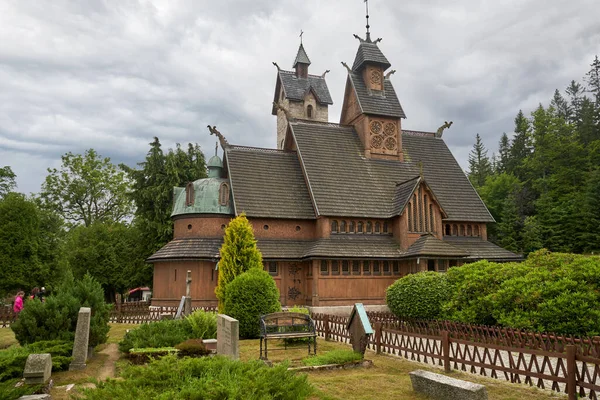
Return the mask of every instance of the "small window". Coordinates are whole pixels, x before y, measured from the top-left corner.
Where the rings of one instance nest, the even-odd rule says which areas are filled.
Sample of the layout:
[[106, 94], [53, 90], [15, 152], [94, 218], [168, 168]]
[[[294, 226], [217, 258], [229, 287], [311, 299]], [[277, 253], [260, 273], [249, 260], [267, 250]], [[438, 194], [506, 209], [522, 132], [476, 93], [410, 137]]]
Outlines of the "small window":
[[352, 274], [355, 275], [360, 275], [361, 271], [360, 270], [360, 261], [356, 260], [354, 260], [352, 264]]
[[383, 261], [383, 274], [386, 275], [391, 275], [390, 262], [388, 261]]
[[222, 183], [220, 187], [219, 194], [219, 204], [222, 206], [227, 206], [229, 201], [229, 188], [227, 184], [226, 183]]
[[269, 228], [269, 226], [268, 225], [264, 225], [263, 228], [264, 230], [268, 230]]
[[307, 108], [307, 118], [313, 118], [313, 107], [312, 105], [308, 105]]
[[452, 227], [452, 235], [454, 236], [458, 236], [458, 226], [455, 224], [453, 224]]
[[383, 233], [388, 233], [388, 224], [389, 223], [385, 222], [383, 224]]
[[377, 233], [377, 234], [381, 233], [381, 226], [380, 222], [376, 222], [375, 225], [375, 233]]
[[451, 228], [450, 224], [446, 224], [445, 227], [445, 234], [446, 236], [450, 236], [451, 234]]
[[355, 223], [354, 221], [350, 221], [349, 224], [348, 232], [351, 233], [355, 233]]
[[190, 224], [188, 224], [187, 229], [190, 230], [192, 229], [192, 225]]
[[372, 233], [372, 222], [370, 221], [368, 221], [366, 225], [366, 232], [368, 233]]
[[436, 263], [434, 259], [429, 259], [428, 262], [428, 271], [435, 271]]
[[192, 206], [194, 203], [194, 186], [193, 182], [191, 182], [187, 184], [186, 189], [186, 206]]
[[344, 275], [348, 275], [350, 274], [349, 265], [349, 261], [345, 260], [343, 260], [342, 263], [342, 274]]
[[327, 260], [322, 260], [321, 262], [320, 271], [321, 275], [329, 275], [328, 263]]
[[332, 260], [331, 263], [331, 274], [334, 275], [339, 275], [339, 262], [336, 260]]
[[400, 275], [400, 269], [399, 262], [397, 261], [393, 261], [392, 267], [393, 275]]
[[460, 236], [465, 236], [465, 227], [464, 225], [460, 225]]
[[175, 269], [174, 272], [174, 281], [177, 281], [177, 269]]
[[467, 236], [472, 236], [472, 227], [471, 225], [467, 225]]
[[449, 260], [438, 260], [438, 272], [445, 272], [447, 271], [447, 267], [446, 265], [448, 261]]
[[474, 227], [474, 236], [479, 237], [480, 235], [479, 227], [480, 226], [476, 225]]
[[224, 224], [223, 225], [222, 223], [221, 228], [223, 231], [226, 227], [226, 225]]
[[371, 275], [370, 263], [368, 260], [364, 260], [366, 261], [363, 261], [363, 275]]
[[376, 260], [374, 261], [373, 262], [373, 275], [380, 275], [381, 273], [380, 265], [380, 261]]
[[412, 209], [412, 204], [413, 203], [409, 202], [407, 207], [408, 225], [408, 230], [412, 232], [413, 230], [414, 232], [414, 226], [413, 228], [414, 223]]
[[346, 233], [346, 221], [341, 221], [340, 224], [340, 233]]
[[337, 233], [338, 231], [338, 224], [337, 220], [332, 220], [331, 223], [331, 232], [333, 233]]
[[363, 222], [361, 221], [360, 220], [357, 224], [357, 232], [359, 233], [363, 233]]
[[278, 276], [278, 267], [277, 262], [269, 262], [268, 265], [268, 273], [272, 276]]
[[301, 229], [301, 227], [300, 226], [296, 226], [295, 229], [296, 231], [300, 231]]
[[457, 260], [449, 260], [449, 268], [454, 267], [456, 267], [458, 264]]

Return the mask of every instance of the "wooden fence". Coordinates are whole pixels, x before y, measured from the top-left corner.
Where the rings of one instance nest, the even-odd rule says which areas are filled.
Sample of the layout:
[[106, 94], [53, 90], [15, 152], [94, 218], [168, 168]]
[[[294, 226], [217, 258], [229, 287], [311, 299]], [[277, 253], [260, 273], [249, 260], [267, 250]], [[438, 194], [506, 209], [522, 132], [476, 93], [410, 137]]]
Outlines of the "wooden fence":
[[[582, 398], [597, 399], [600, 392], [600, 337], [583, 338], [532, 332], [499, 327], [481, 326], [444, 321], [402, 321], [388, 313], [367, 313], [376, 333], [370, 338], [369, 348], [379, 353], [386, 353], [442, 367], [448, 372], [453, 369], [474, 373], [515, 383], [522, 383], [568, 394], [569, 400], [575, 400], [577, 394]], [[350, 338], [346, 325], [349, 318], [323, 314], [312, 314], [317, 332], [326, 339], [348, 343]]]
[[0, 328], [8, 328], [11, 324], [11, 323], [15, 321], [16, 317], [16, 314], [10, 306], [0, 306]]
[[[140, 301], [140, 302], [116, 303], [111, 312], [109, 322], [118, 323], [138, 324], [161, 320], [164, 315], [169, 315], [173, 317], [176, 315], [178, 307], [176, 306], [171, 306], [151, 307], [149, 302]], [[214, 312], [216, 311], [216, 307], [192, 307], [192, 311], [199, 309]]]

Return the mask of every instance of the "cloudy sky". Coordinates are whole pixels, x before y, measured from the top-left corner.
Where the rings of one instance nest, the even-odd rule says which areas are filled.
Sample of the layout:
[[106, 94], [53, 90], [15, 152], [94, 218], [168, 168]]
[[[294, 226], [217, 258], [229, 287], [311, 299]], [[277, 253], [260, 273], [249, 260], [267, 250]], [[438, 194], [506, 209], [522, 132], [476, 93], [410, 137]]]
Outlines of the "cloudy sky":
[[[60, 167], [60, 156], [68, 151], [80, 153], [91, 147], [114, 161], [133, 165], [144, 160], [153, 136], [158, 136], [165, 149], [179, 143], [198, 142], [209, 156], [214, 152], [214, 136], [209, 136], [206, 124], [217, 125], [231, 143], [265, 147], [276, 147], [276, 120], [270, 113], [276, 74], [272, 61], [290, 70], [298, 47], [300, 30], [304, 30], [304, 45], [312, 62], [309, 72], [317, 75], [330, 68], [327, 80], [334, 103], [330, 110], [330, 120], [338, 123], [346, 75], [340, 61], [352, 62], [358, 45], [352, 34], [365, 35], [364, 4], [362, 0], [223, 0], [217, 1], [195, 0], [51, 0], [0, 0], [0, 166], [9, 165], [17, 175], [19, 192], [38, 192], [48, 167]], [[434, 130], [447, 119], [455, 123], [443, 136], [464, 168], [476, 133], [480, 133], [492, 154], [502, 132], [512, 132], [514, 116], [520, 108], [528, 114], [541, 102], [547, 104], [555, 88], [564, 89], [572, 79], [581, 80], [595, 54], [600, 54], [600, 29], [594, 0], [424, 0], [408, 2], [393, 0], [370, 0], [371, 31], [374, 38], [383, 37], [380, 47], [398, 73], [391, 78], [408, 118], [402, 123], [405, 129]]]

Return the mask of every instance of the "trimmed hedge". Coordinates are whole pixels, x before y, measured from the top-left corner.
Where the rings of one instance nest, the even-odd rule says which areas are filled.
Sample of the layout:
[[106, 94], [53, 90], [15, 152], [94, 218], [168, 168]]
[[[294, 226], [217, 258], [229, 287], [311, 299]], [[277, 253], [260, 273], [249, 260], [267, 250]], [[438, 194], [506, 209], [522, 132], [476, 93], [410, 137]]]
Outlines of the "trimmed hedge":
[[279, 301], [279, 291], [272, 277], [265, 271], [254, 268], [238, 276], [228, 285], [224, 305], [224, 313], [233, 318], [239, 320], [239, 332], [240, 338], [254, 338], [258, 337], [260, 333], [259, 324], [260, 316], [266, 314], [280, 311], [281, 307]]
[[52, 371], [61, 371], [67, 369], [72, 359], [73, 342], [55, 340], [53, 341], [42, 341], [21, 347], [14, 346], [4, 350], [0, 351], [0, 382], [16, 378], [22, 378], [24, 367], [29, 354], [51, 353], [52, 359]]
[[395, 314], [404, 318], [425, 319], [435, 319], [441, 316], [442, 308], [442, 304], [447, 300], [449, 287], [445, 275], [434, 272], [423, 272], [421, 273], [408, 275], [398, 280], [386, 289], [386, 302], [391, 311]]

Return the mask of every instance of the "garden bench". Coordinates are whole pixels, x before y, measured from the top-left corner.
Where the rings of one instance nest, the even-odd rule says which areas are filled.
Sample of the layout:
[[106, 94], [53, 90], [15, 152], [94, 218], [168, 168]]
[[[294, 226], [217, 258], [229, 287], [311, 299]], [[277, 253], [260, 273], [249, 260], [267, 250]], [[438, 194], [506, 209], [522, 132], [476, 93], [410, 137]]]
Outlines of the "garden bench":
[[[288, 348], [285, 339], [299, 339], [306, 338], [308, 342], [308, 354], [310, 355], [312, 341], [314, 354], [316, 354], [316, 331], [314, 322], [309, 315], [303, 313], [287, 312], [280, 312], [260, 316], [260, 358], [267, 360], [267, 353], [268, 349], [267, 344], [268, 339], [284, 339], [285, 348]], [[263, 357], [263, 341], [264, 342], [264, 359]]]

